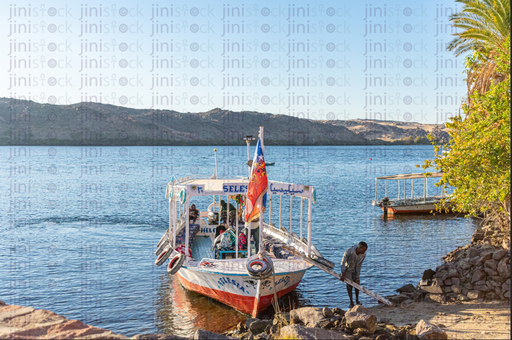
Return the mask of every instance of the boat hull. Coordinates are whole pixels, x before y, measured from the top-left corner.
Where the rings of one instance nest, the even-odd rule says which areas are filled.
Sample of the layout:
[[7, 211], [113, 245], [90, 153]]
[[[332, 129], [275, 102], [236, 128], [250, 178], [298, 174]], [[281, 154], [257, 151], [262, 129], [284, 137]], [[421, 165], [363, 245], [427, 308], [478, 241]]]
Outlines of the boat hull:
[[[424, 204], [420, 205], [413, 205], [393, 206], [389, 206], [387, 207], [389, 215], [390, 214], [406, 214], [423, 213], [427, 213], [434, 212], [439, 213], [439, 211], [436, 211], [436, 205], [434, 204]], [[447, 212], [447, 210], [443, 208], [441, 212]], [[384, 211], [384, 207], [380, 208]]]
[[[271, 305], [274, 298], [274, 291], [272, 287], [272, 278], [260, 281], [251, 278], [247, 275], [239, 274], [230, 274], [218, 272], [204, 271], [194, 268], [182, 267], [177, 274], [180, 282], [182, 286], [191, 291], [210, 297], [243, 313], [257, 317], [259, 313], [263, 311]], [[278, 298], [287, 294], [292, 291], [298, 286], [304, 275], [305, 270], [279, 274], [275, 275], [276, 289]]]

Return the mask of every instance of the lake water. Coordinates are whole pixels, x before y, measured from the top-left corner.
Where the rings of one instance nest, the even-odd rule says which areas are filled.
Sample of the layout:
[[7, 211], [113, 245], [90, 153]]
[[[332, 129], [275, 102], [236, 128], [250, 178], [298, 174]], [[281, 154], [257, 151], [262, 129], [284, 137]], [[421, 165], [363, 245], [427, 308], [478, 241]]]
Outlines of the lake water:
[[[214, 172], [214, 147], [0, 147], [0, 187], [3, 194], [0, 200], [0, 299], [8, 303], [47, 309], [62, 315], [129, 336], [140, 333], [170, 333], [185, 336], [200, 328], [219, 332], [227, 330], [247, 317], [211, 299], [184, 290], [174, 278], [167, 275], [164, 267], [155, 267], [153, 251], [168, 224], [168, 204], [164, 197], [166, 185], [173, 176], [211, 176]], [[475, 221], [453, 216], [401, 216], [383, 221], [382, 211], [371, 205], [374, 194], [376, 176], [422, 172], [414, 167], [434, 155], [432, 146], [404, 146], [270, 147], [265, 150], [265, 160], [277, 162], [275, 166], [267, 168], [269, 179], [311, 185], [317, 189], [317, 204], [313, 206], [313, 243], [325, 257], [336, 263], [336, 271], [344, 251], [361, 240], [367, 242], [369, 247], [361, 276], [361, 284], [382, 295], [388, 295], [406, 283], [417, 284], [424, 270], [434, 268], [442, 262], [441, 257], [456, 247], [468, 243], [476, 226]], [[345, 285], [315, 268], [308, 271], [296, 291], [280, 301], [284, 305], [348, 308]], [[218, 176], [239, 176], [247, 174], [247, 154], [245, 145], [218, 148]], [[284, 199], [283, 225], [289, 228], [289, 199]], [[423, 195], [422, 179], [414, 185], [415, 195]], [[396, 185], [388, 184], [388, 196], [396, 198]], [[377, 302], [362, 293], [362, 304], [372, 305]], [[278, 209], [274, 208], [272, 220], [277, 224]], [[292, 221], [294, 231], [298, 231], [298, 218]], [[292, 209], [300, 211], [297, 199]], [[436, 192], [431, 185], [430, 194]], [[379, 198], [384, 195], [380, 187]]]

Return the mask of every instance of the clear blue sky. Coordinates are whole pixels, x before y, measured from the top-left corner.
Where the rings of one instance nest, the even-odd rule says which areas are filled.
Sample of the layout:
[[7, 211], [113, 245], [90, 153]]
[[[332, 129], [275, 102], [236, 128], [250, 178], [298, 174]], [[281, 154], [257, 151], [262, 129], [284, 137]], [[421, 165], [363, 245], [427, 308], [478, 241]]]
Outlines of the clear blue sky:
[[465, 94], [463, 57], [456, 58], [444, 48], [454, 33], [447, 17], [461, 8], [453, 1], [361, 1], [278, 2], [274, 1], [231, 1], [221, 2], [189, 1], [115, 2], [111, 5], [101, 1], [73, 2], [49, 1], [42, 4], [26, 1], [17, 1], [4, 5], [2, 13], [1, 96], [31, 99], [41, 103], [69, 104], [84, 101], [93, 101], [137, 108], [171, 109], [183, 112], [205, 111], [218, 107], [236, 111], [251, 110], [316, 119], [347, 119], [362, 118], [439, 123], [445, 122], [449, 116], [457, 114], [461, 99]]

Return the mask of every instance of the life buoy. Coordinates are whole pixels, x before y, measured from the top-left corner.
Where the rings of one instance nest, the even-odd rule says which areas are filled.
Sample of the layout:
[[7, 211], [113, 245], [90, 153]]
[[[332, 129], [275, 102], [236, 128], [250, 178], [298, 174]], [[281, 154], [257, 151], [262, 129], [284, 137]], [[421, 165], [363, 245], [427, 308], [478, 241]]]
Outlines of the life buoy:
[[184, 189], [183, 188], [180, 192], [179, 196], [180, 202], [180, 203], [185, 204], [187, 197], [187, 195]]
[[208, 208], [208, 212], [214, 212], [213, 209], [215, 207], [217, 207], [220, 212], [221, 208], [221, 205], [218, 203], [213, 203], [209, 205]]
[[167, 237], [157, 248], [157, 249], [154, 254], [155, 256], [159, 256], [169, 243], [169, 239]]
[[171, 253], [173, 253], [172, 249], [168, 248], [166, 248], [158, 257], [155, 261], [155, 265], [160, 266], [170, 257]]
[[176, 274], [182, 266], [185, 260], [185, 256], [183, 254], [179, 253], [172, 258], [167, 267], [167, 272], [172, 275]]
[[257, 254], [252, 256], [247, 260], [246, 264], [246, 268], [249, 275], [251, 277], [259, 279], [264, 279], [268, 277], [272, 274], [273, 270], [273, 264], [271, 258], [264, 254], [261, 255]]
[[158, 247], [164, 242], [165, 242], [166, 239], [168, 239], [168, 235], [169, 229], [168, 229], [161, 238], [159, 242], [157, 243], [157, 247]]

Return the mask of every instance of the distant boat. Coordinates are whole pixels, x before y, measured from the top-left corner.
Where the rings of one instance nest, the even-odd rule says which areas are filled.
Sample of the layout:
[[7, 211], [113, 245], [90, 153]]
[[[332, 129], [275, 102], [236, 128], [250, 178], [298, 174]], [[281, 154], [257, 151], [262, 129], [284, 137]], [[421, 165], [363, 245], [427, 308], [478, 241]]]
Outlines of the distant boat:
[[275, 164], [275, 162], [265, 162], [265, 165], [268, 166], [274, 166]]
[[[403, 174], [391, 176], [376, 177], [375, 194], [375, 200], [372, 201], [372, 205], [379, 207], [384, 211], [390, 214], [413, 213], [425, 213], [434, 212], [439, 213], [436, 209], [436, 205], [442, 203], [443, 200], [447, 199], [447, 200], [441, 212], [448, 212], [451, 205], [449, 201], [444, 194], [441, 195], [429, 196], [428, 191], [428, 178], [442, 177], [443, 173], [438, 172], [426, 176], [422, 173], [410, 174]], [[387, 194], [387, 180], [398, 180], [398, 198], [389, 198]], [[423, 179], [424, 183], [423, 187], [424, 191], [422, 196], [413, 196], [414, 186], [413, 179]], [[385, 188], [384, 198], [379, 200], [377, 197], [378, 180], [384, 180]], [[407, 180], [411, 180], [411, 192], [409, 196], [407, 194]], [[403, 179], [403, 194], [401, 196], [400, 183]]]

